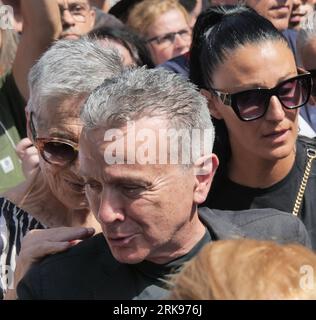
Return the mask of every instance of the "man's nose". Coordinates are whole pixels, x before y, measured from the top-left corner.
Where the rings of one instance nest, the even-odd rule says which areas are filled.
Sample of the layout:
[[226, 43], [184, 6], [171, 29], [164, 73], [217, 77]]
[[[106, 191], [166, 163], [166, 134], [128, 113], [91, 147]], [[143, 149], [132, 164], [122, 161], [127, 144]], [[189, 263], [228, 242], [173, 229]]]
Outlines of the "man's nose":
[[75, 25], [75, 21], [73, 17], [68, 9], [64, 9], [62, 13], [61, 14], [63, 26], [64, 25], [72, 26]]
[[101, 198], [98, 213], [98, 220], [102, 223], [107, 224], [111, 224], [117, 221], [124, 221], [125, 217], [123, 213], [122, 207], [122, 203], [123, 203], [118, 191], [113, 189], [105, 188], [104, 189]]

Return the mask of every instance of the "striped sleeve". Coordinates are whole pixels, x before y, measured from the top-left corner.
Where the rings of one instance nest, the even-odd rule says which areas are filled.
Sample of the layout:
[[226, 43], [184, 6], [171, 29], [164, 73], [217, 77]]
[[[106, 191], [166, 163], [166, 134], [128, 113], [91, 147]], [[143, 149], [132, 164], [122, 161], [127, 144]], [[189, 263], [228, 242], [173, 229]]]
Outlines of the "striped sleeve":
[[28, 231], [35, 229], [44, 229], [45, 227], [29, 214], [6, 199], [0, 197], [0, 273], [0, 298], [1, 300], [2, 291], [6, 291], [11, 282], [13, 284], [13, 275], [16, 265], [16, 257], [21, 248], [21, 241]]

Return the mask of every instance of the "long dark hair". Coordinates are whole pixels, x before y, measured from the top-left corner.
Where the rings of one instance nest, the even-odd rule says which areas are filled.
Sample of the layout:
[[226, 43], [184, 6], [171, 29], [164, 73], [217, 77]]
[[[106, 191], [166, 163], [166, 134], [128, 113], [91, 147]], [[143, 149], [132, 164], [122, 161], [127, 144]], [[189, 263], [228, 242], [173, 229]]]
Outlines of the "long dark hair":
[[[228, 53], [246, 44], [264, 42], [269, 40], [287, 42], [283, 35], [274, 27], [272, 23], [257, 13], [253, 9], [243, 6], [219, 6], [210, 8], [201, 14], [198, 18], [193, 31], [193, 37], [190, 55], [190, 80], [200, 88], [209, 90], [212, 85], [214, 71], [218, 65], [226, 60]], [[215, 136], [214, 151], [220, 159], [221, 164], [220, 169], [225, 170], [227, 163], [231, 156], [231, 149], [226, 125], [223, 120], [213, 118], [213, 122], [215, 127]]]
[[108, 38], [115, 41], [119, 43], [127, 49], [137, 66], [142, 66], [146, 65], [149, 68], [154, 68], [154, 64], [152, 60], [149, 52], [146, 46], [144, 39], [127, 27], [125, 26], [119, 28], [115, 27], [114, 28], [110, 27], [102, 27], [92, 30], [88, 35], [93, 38], [102, 39]]

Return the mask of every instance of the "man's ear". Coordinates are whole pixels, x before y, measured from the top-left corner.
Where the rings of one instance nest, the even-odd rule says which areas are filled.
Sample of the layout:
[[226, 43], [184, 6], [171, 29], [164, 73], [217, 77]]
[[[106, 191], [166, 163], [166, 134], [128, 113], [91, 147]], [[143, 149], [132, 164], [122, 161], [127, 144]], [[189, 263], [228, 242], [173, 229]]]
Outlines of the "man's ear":
[[218, 97], [215, 96], [205, 89], [201, 89], [200, 92], [207, 100], [208, 102], [208, 107], [211, 115], [215, 118], [220, 120], [222, 117], [220, 113], [218, 111]]
[[195, 162], [194, 167], [196, 179], [196, 183], [194, 191], [194, 202], [199, 205], [205, 201], [207, 197], [209, 191], [215, 174], [219, 164], [219, 161], [216, 155], [213, 153], [206, 156], [201, 157]]

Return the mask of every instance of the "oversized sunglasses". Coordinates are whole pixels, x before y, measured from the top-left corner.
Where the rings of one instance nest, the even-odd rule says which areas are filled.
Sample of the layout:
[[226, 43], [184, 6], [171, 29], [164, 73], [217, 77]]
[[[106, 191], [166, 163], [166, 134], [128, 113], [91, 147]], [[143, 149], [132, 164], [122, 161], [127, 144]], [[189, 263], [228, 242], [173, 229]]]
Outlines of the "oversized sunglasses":
[[312, 79], [313, 84], [312, 85], [311, 94], [312, 96], [316, 96], [316, 69], [312, 69], [307, 71], [310, 72]]
[[77, 158], [78, 154], [78, 145], [72, 141], [65, 139], [57, 138], [53, 137], [41, 138], [37, 137], [35, 127], [33, 121], [33, 114], [31, 111], [30, 118], [30, 128], [35, 147], [37, 148], [40, 154], [45, 161], [51, 164], [59, 166], [65, 166], [70, 164]]
[[269, 106], [270, 100], [272, 96], [276, 96], [284, 108], [289, 109], [295, 109], [300, 107], [307, 103], [311, 94], [312, 82], [311, 73], [304, 73], [283, 81], [273, 88], [269, 89], [261, 88], [252, 89], [231, 94], [219, 91], [219, 90], [211, 88], [210, 90], [221, 99], [224, 104], [231, 106], [240, 120], [245, 121], [250, 121], [255, 120], [264, 116]]

